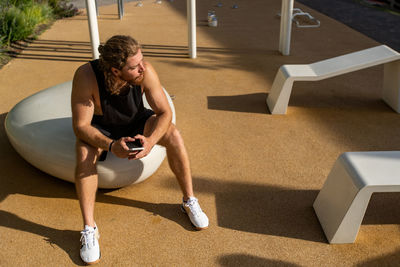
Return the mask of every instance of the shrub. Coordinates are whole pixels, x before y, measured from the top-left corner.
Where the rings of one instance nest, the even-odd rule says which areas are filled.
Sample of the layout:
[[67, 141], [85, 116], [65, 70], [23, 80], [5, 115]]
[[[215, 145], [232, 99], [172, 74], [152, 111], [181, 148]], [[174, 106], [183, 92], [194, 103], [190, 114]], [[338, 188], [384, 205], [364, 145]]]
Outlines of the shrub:
[[9, 46], [11, 42], [25, 39], [34, 34], [38, 25], [52, 21], [55, 18], [70, 17], [76, 15], [80, 11], [71, 4], [68, 4], [68, 0], [0, 0], [0, 46]]
[[33, 34], [37, 25], [39, 24], [48, 22], [52, 18], [53, 14], [51, 8], [46, 4], [42, 4], [36, 3], [31, 0], [13, 0], [14, 4], [16, 4], [5, 8], [3, 7], [1, 11], [0, 18], [0, 35], [1, 37], [0, 42], [4, 44], [9, 45], [11, 42], [24, 39]]
[[71, 4], [68, 0], [46, 0], [48, 1], [48, 5], [53, 9], [53, 12], [56, 18], [69, 17], [71, 17], [76, 15], [79, 13], [78, 9]]

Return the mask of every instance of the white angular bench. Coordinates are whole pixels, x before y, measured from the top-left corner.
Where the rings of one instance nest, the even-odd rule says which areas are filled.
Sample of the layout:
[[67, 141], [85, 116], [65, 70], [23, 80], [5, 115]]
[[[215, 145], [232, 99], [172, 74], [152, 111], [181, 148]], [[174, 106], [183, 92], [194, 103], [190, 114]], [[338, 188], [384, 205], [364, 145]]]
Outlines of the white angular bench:
[[380, 151], [376, 152], [346, 152], [339, 156], [326, 180], [313, 205], [314, 209], [327, 238], [330, 243], [352, 243], [355, 241], [372, 193], [379, 192], [400, 192], [400, 151]]
[[400, 113], [400, 53], [384, 45], [379, 46], [348, 54], [321, 61], [311, 64], [282, 65], [277, 73], [266, 101], [271, 114], [285, 114], [287, 110], [288, 104], [292, 90], [293, 82], [298, 81], [316, 81], [359, 70], [382, 64], [384, 64], [384, 79], [382, 97], [384, 101], [398, 113]]

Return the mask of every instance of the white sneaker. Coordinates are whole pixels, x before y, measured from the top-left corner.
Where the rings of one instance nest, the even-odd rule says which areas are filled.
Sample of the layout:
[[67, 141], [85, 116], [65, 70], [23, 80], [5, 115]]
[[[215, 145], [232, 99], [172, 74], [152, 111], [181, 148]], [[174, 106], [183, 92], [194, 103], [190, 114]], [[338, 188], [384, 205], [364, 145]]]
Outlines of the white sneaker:
[[182, 211], [187, 214], [188, 214], [190, 220], [197, 230], [202, 230], [208, 228], [209, 222], [209, 220], [207, 216], [202, 210], [198, 202], [198, 199], [194, 197], [190, 197], [186, 202], [184, 201], [181, 207]]
[[100, 236], [96, 225], [94, 228], [87, 225], [85, 225], [85, 229], [81, 232], [81, 238], [80, 240], [82, 244], [81, 246], [80, 253], [81, 258], [85, 263], [89, 264], [93, 264], [97, 263], [100, 259], [100, 249], [98, 240]]

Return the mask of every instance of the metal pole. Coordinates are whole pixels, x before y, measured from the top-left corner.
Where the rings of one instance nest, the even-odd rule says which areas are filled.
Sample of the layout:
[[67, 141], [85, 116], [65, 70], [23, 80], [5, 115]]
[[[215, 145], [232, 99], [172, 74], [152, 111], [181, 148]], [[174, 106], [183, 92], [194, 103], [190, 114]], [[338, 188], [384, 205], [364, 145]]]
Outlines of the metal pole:
[[100, 43], [99, 38], [97, 19], [96, 15], [95, 6], [94, 0], [86, 0], [86, 5], [88, 20], [90, 35], [92, 50], [93, 59], [98, 59], [99, 57], [98, 47]]
[[121, 20], [123, 18], [124, 14], [124, 7], [123, 0], [117, 0], [118, 6], [118, 11], [119, 19]]
[[194, 0], [187, 0], [187, 4], [188, 30], [188, 40], [189, 54], [190, 58], [196, 58], [197, 56], [196, 35], [196, 1]]
[[97, 0], [95, 0], [96, 14], [98, 17], [99, 15], [99, 13]]
[[283, 55], [289, 55], [290, 53], [291, 30], [292, 22], [292, 16], [293, 10], [294, 0], [282, 0], [281, 15], [280, 31], [279, 50]]

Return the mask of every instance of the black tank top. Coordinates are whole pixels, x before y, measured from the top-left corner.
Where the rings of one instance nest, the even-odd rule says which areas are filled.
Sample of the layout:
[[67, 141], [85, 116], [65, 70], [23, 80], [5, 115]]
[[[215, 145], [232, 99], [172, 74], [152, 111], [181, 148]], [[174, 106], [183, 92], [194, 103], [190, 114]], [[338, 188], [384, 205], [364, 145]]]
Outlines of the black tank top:
[[139, 85], [130, 85], [130, 88], [122, 94], [117, 95], [113, 95], [105, 88], [105, 78], [104, 73], [99, 69], [99, 60], [89, 61], [96, 76], [97, 83], [99, 91], [101, 107], [103, 115], [94, 115], [91, 122], [92, 125], [97, 128], [109, 137], [119, 138], [130, 133], [135, 126], [135, 122], [140, 120], [144, 114], [145, 109], [143, 105], [141, 86]]

